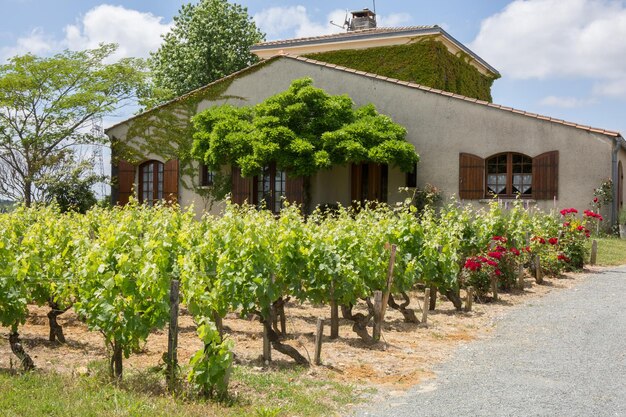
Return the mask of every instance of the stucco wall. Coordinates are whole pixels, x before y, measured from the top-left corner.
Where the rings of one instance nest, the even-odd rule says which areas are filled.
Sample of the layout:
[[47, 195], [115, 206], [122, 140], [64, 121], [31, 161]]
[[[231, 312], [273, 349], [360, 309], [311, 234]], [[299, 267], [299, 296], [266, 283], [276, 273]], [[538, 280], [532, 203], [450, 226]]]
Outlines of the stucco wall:
[[[216, 104], [253, 105], [289, 87], [291, 80], [308, 76], [314, 79], [314, 85], [332, 94], [348, 94], [358, 106], [373, 102], [380, 113], [386, 114], [407, 128], [407, 140], [414, 144], [421, 158], [417, 171], [418, 185], [430, 183], [444, 191], [444, 198], [458, 193], [459, 169], [459, 152], [466, 152], [485, 157], [501, 152], [519, 152], [533, 157], [545, 152], [558, 150], [560, 158], [557, 207], [570, 207], [587, 208], [594, 190], [603, 179], [611, 176], [611, 157], [612, 139], [607, 136], [484, 106], [453, 98], [308, 63], [285, 58], [276, 60], [251, 73], [234, 80], [223, 95], [228, 99], [200, 103], [201, 110]], [[338, 167], [330, 171], [319, 172], [313, 180], [312, 203], [326, 203], [336, 199], [345, 204], [349, 203], [349, 171], [347, 167]], [[403, 196], [396, 192], [398, 186], [404, 186], [404, 176], [398, 171], [390, 170], [389, 193], [391, 203], [402, 200]], [[181, 202], [185, 206], [195, 199], [193, 193], [182, 191]], [[542, 209], [553, 209], [554, 201], [537, 201]], [[123, 138], [122, 126], [109, 131], [110, 135]]]

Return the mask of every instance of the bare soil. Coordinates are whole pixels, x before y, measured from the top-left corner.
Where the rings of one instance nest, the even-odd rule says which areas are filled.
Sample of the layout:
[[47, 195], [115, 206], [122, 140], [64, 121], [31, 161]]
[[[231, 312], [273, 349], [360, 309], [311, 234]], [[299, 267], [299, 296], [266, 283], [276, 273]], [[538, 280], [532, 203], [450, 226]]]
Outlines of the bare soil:
[[[497, 321], [512, 308], [558, 289], [571, 287], [586, 278], [586, 274], [567, 274], [560, 278], [546, 278], [543, 285], [537, 285], [532, 278], [527, 276], [525, 290], [499, 294], [498, 302], [474, 303], [472, 312], [456, 312], [451, 302], [440, 296], [435, 310], [429, 313], [427, 327], [406, 323], [399, 312], [388, 308], [383, 329], [383, 341], [372, 346], [366, 344], [352, 330], [352, 322], [341, 318], [339, 338], [335, 340], [328, 339], [330, 310], [327, 306], [302, 305], [289, 302], [286, 307], [287, 331], [285, 342], [296, 348], [306, 357], [312, 358], [314, 350], [314, 336], [317, 317], [326, 318], [322, 354], [322, 366], [312, 368], [307, 375], [391, 390], [403, 390], [433, 376], [432, 368], [449, 357], [460, 345], [478, 338], [488, 337]], [[64, 345], [48, 341], [47, 307], [31, 306], [28, 321], [19, 331], [25, 348], [40, 369], [65, 373], [84, 373], [90, 361], [107, 360], [108, 354], [102, 334], [88, 330], [71, 310], [59, 317], [59, 322], [63, 327], [67, 341]], [[235, 341], [235, 352], [238, 363], [258, 369], [264, 365], [262, 361], [262, 325], [258, 320], [242, 318], [230, 313], [224, 320], [225, 335]], [[124, 372], [162, 365], [162, 357], [167, 348], [167, 330], [154, 332], [140, 351], [124, 361]], [[196, 327], [191, 317], [183, 309], [179, 322], [179, 361], [186, 364], [194, 352], [202, 347], [195, 333]], [[17, 366], [16, 358], [12, 355], [8, 341], [8, 329], [2, 328], [0, 332], [0, 370]], [[417, 316], [421, 319], [422, 292], [411, 292], [411, 308], [415, 309]], [[293, 360], [273, 350], [272, 355], [275, 366], [291, 366]], [[363, 303], [354, 308], [354, 312], [365, 312], [367, 306]]]

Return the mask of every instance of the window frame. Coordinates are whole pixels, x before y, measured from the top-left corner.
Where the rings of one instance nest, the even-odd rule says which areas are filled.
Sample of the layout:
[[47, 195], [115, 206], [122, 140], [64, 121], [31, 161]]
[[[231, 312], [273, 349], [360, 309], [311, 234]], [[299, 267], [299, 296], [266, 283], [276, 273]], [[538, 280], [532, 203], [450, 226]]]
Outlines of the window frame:
[[[517, 198], [518, 194], [513, 192], [513, 156], [520, 156], [528, 159], [528, 165], [530, 165], [531, 174], [521, 173], [531, 176], [530, 184], [531, 188], [531, 192], [528, 194], [519, 194], [519, 197], [525, 199], [533, 199], [535, 195], [535, 191], [533, 186], [534, 168], [533, 170], [534, 163], [533, 158], [525, 154], [518, 152], [502, 152], [487, 157], [484, 161], [485, 165], [484, 188], [485, 197], [490, 198], [496, 195], [501, 198]], [[495, 158], [502, 157], [501, 156], [506, 155], [506, 172], [505, 193], [496, 194], [489, 191], [489, 161]]]
[[214, 185], [214, 183], [216, 172], [212, 170], [209, 170], [208, 166], [206, 164], [202, 163], [200, 166], [200, 186], [203, 187], [210, 187]]
[[[148, 160], [139, 165], [138, 170], [138, 199], [141, 204], [147, 204], [151, 206], [156, 202], [164, 200], [165, 192], [165, 164], [157, 160]], [[148, 190], [148, 193], [151, 193], [151, 198], [144, 197], [144, 188], [147, 183], [151, 183], [151, 190]], [[144, 177], [145, 170], [151, 168], [152, 173], [147, 173], [153, 177], [145, 182]]]
[[[284, 201], [287, 196], [287, 175], [285, 171], [277, 169], [275, 161], [262, 168], [262, 174], [253, 177], [252, 191], [253, 203], [258, 209], [262, 208], [259, 204], [264, 200], [266, 204], [264, 208], [275, 214], [279, 214], [283, 207]], [[259, 199], [259, 187], [262, 177], [266, 177], [269, 183], [269, 188], [263, 199]], [[281, 189], [277, 190], [277, 180], [279, 181]], [[266, 170], [268, 174], [264, 174]], [[279, 198], [277, 201], [277, 194]]]

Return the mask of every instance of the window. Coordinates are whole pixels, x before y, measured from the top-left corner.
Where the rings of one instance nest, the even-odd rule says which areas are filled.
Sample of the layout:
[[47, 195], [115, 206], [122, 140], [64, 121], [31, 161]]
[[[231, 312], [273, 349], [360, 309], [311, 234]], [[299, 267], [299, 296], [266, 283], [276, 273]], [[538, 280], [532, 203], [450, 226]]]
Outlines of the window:
[[387, 202], [388, 192], [388, 166], [385, 164], [364, 163], [360, 164], [352, 164], [351, 171], [351, 202], [362, 202], [369, 201]]
[[406, 187], [412, 188], [416, 188], [417, 186], [417, 162], [413, 167], [412, 171], [406, 173]]
[[491, 157], [486, 160], [486, 189], [488, 195], [508, 196], [513, 197], [519, 195], [527, 197], [531, 197], [533, 192], [532, 187], [533, 179], [532, 181], [533, 163], [532, 158], [521, 154], [513, 153], [506, 153]]
[[214, 185], [215, 172], [211, 170], [209, 170], [207, 165], [203, 164], [201, 164], [200, 169], [200, 185], [203, 186], [210, 186]]
[[149, 161], [139, 166], [139, 201], [152, 206], [155, 202], [163, 199], [164, 191], [164, 164], [158, 161]]
[[276, 169], [276, 163], [264, 167], [260, 175], [255, 176], [253, 181], [254, 191], [253, 189], [254, 203], [259, 207], [264, 207], [271, 210], [275, 213], [279, 213], [282, 208], [286, 194], [286, 172]]

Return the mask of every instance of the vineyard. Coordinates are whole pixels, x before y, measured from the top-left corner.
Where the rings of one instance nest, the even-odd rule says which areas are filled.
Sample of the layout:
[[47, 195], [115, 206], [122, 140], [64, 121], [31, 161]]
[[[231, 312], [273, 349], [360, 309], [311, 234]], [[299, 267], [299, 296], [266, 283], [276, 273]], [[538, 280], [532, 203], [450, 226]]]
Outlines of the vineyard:
[[[92, 331], [101, 334], [108, 350], [111, 378], [122, 379], [123, 360], [138, 351], [152, 332], [163, 330], [177, 320], [177, 301], [170, 290], [180, 284], [180, 301], [193, 319], [202, 348], [191, 357], [187, 379], [197, 393], [208, 397], [225, 395], [233, 360], [233, 343], [221, 321], [229, 313], [258, 321], [258, 332], [265, 340], [263, 356], [269, 362], [272, 349], [288, 356], [300, 365], [310, 366], [311, 359], [286, 341], [286, 303], [306, 303], [326, 309], [331, 339], [338, 336], [339, 312], [353, 324], [352, 329], [367, 346], [379, 343], [386, 308], [398, 310], [406, 322], [426, 325], [426, 312], [417, 315], [415, 291], [430, 294], [423, 300], [435, 300], [437, 293], [444, 295], [458, 311], [497, 299], [498, 293], [519, 287], [525, 271], [539, 278], [544, 274], [557, 276], [564, 270], [580, 270], [588, 256], [586, 241], [602, 216], [587, 210], [582, 215], [572, 208], [555, 214], [525, 209], [520, 201], [505, 209], [495, 201], [485, 211], [452, 203], [437, 211], [427, 210], [419, 213], [409, 205], [390, 207], [380, 204], [357, 209], [319, 210], [304, 218], [296, 206], [285, 207], [280, 216], [248, 206], [229, 205], [221, 217], [206, 216], [199, 221], [189, 212], [166, 206], [148, 207], [135, 204], [112, 209], [96, 208], [84, 214], [60, 213], [56, 207], [24, 208], [0, 216], [0, 325], [10, 328], [9, 343], [23, 370], [37, 367], [18, 336], [28, 316], [29, 304], [47, 307], [51, 341], [67, 342], [57, 318], [70, 309]], [[172, 356], [164, 355], [171, 387], [180, 377]], [[354, 312], [355, 305], [367, 306]]]

